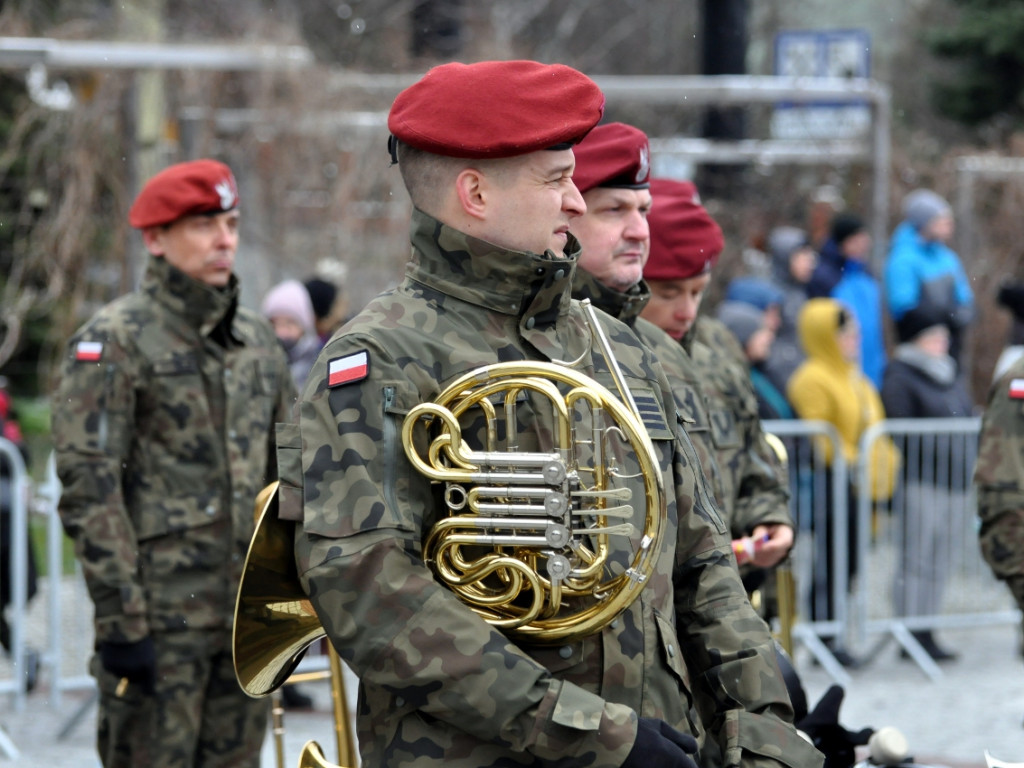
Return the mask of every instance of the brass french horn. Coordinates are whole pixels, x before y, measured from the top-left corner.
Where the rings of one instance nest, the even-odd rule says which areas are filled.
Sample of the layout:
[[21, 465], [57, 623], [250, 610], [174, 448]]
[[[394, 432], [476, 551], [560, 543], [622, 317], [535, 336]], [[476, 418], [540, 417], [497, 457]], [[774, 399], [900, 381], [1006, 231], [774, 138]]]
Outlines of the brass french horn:
[[[294, 524], [278, 517], [278, 481], [260, 491], [255, 504], [256, 529], [250, 544], [236, 601], [233, 629], [233, 659], [237, 679], [245, 692], [254, 698], [269, 695], [281, 687], [294, 671], [308, 647], [325, 635], [323, 628], [300, 584], [294, 560]], [[354, 768], [357, 764], [354, 737], [351, 730], [341, 663], [333, 648], [328, 648], [328, 655], [334, 729], [338, 755], [342, 765]], [[300, 768], [315, 768], [323, 758], [319, 745], [312, 742], [306, 744], [300, 757]], [[283, 730], [279, 713], [275, 717], [274, 736], [280, 740]], [[283, 744], [277, 743], [278, 768], [283, 768]]]

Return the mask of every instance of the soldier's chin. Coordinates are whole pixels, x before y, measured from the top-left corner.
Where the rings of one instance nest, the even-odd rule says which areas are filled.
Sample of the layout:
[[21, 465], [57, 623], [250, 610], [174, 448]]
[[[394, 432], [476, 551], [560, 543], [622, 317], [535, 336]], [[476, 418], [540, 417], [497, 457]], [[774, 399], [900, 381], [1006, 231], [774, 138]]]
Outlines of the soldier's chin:
[[218, 269], [208, 272], [205, 277], [204, 282], [213, 287], [226, 287], [229, 283], [231, 275], [231, 271], [230, 268], [225, 270]]

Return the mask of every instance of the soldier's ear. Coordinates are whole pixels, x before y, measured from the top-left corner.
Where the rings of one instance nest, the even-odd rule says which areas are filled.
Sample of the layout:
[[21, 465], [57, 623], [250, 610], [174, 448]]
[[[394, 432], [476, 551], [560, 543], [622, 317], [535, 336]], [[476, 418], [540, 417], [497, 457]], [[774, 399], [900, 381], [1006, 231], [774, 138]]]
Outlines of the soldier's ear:
[[144, 244], [148, 252], [154, 256], [163, 256], [166, 250], [163, 236], [166, 231], [166, 227], [159, 226], [144, 228], [141, 232]]
[[488, 179], [482, 172], [474, 168], [470, 167], [462, 170], [455, 179], [455, 188], [458, 201], [463, 212], [472, 218], [481, 220], [485, 218], [488, 198], [487, 193]]

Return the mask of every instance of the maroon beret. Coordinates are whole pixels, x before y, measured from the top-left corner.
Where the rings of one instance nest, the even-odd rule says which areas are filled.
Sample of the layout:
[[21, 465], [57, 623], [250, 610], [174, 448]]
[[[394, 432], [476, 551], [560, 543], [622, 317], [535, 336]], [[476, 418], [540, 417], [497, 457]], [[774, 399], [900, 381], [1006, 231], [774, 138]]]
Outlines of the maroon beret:
[[202, 159], [173, 165], [156, 174], [144, 186], [129, 211], [129, 223], [138, 229], [169, 224], [185, 216], [228, 211], [237, 207], [239, 201], [236, 182], [229, 166], [214, 160]]
[[393, 136], [411, 147], [436, 154], [464, 158], [499, 158], [516, 156], [579, 140], [601, 119], [605, 96], [591, 79], [574, 69], [560, 64], [548, 65], [530, 61], [486, 61], [472, 64], [450, 63], [431, 68], [418, 82], [400, 92], [389, 113], [388, 127]]
[[653, 202], [648, 217], [650, 232], [650, 254], [643, 273], [646, 280], [677, 280], [693, 278], [710, 271], [724, 246], [722, 230], [700, 203], [696, 188], [691, 182], [662, 179], [651, 179], [650, 188]]
[[576, 163], [573, 181], [581, 193], [596, 187], [612, 187], [636, 189], [645, 189], [649, 186], [650, 154], [648, 138], [644, 132], [630, 125], [614, 122], [597, 126], [574, 147]]

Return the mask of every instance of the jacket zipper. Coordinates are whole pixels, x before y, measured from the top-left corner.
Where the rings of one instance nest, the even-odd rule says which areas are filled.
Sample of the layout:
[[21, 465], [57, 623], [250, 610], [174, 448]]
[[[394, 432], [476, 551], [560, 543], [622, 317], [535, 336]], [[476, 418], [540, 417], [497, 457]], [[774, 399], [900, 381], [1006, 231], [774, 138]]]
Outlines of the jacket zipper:
[[97, 447], [100, 452], [105, 451], [107, 443], [109, 431], [109, 405], [108, 400], [112, 393], [111, 391], [115, 372], [115, 368], [113, 364], [107, 364], [105, 371], [105, 376], [103, 394], [103, 404], [100, 411], [97, 429]]
[[395, 394], [395, 386], [385, 386], [383, 392], [383, 443], [385, 460], [384, 467], [383, 488], [385, 504], [392, 511], [397, 511], [397, 502], [395, 492], [395, 468], [398, 457], [396, 449], [397, 435], [397, 428], [393, 418], [389, 411], [394, 404]]

